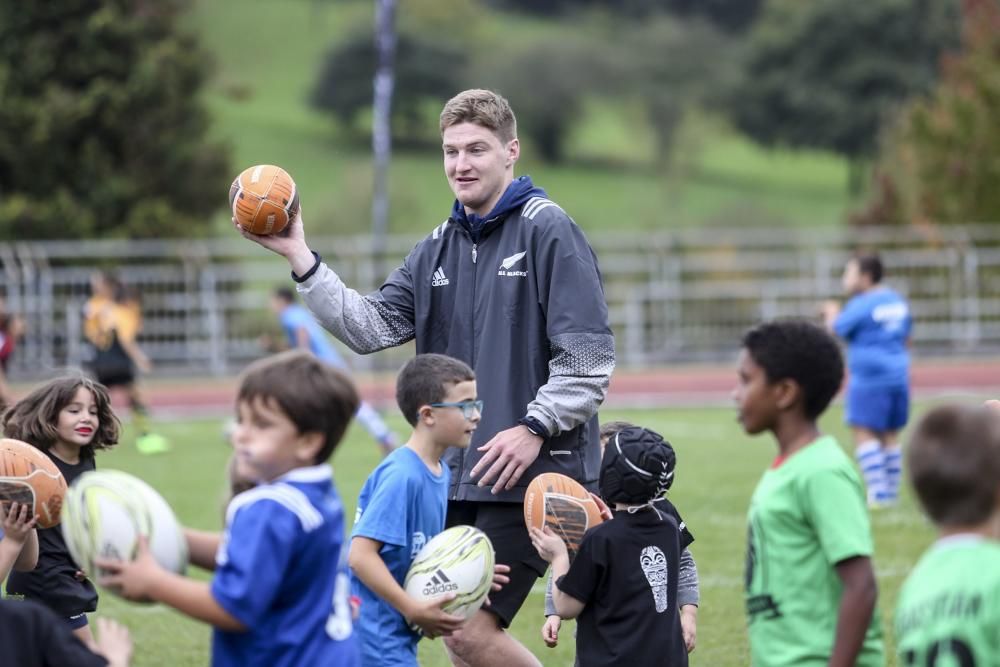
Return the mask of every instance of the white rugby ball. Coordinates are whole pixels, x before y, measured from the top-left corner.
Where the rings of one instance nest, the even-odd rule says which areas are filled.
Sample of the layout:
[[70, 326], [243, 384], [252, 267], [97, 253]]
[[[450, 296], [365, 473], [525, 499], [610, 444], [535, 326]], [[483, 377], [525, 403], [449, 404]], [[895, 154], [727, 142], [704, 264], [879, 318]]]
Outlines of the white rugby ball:
[[94, 563], [95, 558], [109, 558], [119, 560], [132, 560], [136, 552], [139, 536], [147, 536], [152, 555], [163, 568], [178, 573], [184, 573], [188, 560], [187, 545], [179, 523], [166, 501], [149, 485], [135, 476], [117, 470], [101, 470], [84, 473], [70, 486], [61, 510], [62, 532], [69, 551], [78, 567], [92, 577], [101, 575]]
[[455, 599], [442, 606], [443, 611], [465, 618], [472, 616], [483, 604], [492, 586], [495, 562], [495, 553], [489, 538], [481, 531], [471, 526], [455, 526], [444, 531], [433, 538], [419, 551], [410, 567], [404, 582], [404, 589], [411, 597], [421, 600], [436, 598], [449, 593], [456, 593]]

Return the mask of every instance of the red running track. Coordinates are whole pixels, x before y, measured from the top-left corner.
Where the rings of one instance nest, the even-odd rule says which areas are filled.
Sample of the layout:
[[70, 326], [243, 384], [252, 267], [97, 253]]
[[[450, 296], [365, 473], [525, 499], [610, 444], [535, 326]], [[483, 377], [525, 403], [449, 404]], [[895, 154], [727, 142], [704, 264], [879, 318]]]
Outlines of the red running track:
[[[674, 405], [711, 405], [728, 404], [730, 392], [735, 382], [735, 366], [703, 366], [681, 365], [642, 371], [617, 371], [613, 377], [606, 405], [610, 407], [662, 407]], [[924, 398], [949, 395], [962, 396], [1000, 396], [1000, 360], [977, 359], [973, 360], [929, 360], [915, 363], [912, 375], [912, 384], [915, 396]], [[142, 383], [143, 392], [153, 411], [177, 414], [225, 414], [231, 412], [236, 383], [236, 378], [152, 379]], [[361, 376], [356, 379], [363, 397], [374, 404], [391, 409], [394, 403], [393, 376]]]

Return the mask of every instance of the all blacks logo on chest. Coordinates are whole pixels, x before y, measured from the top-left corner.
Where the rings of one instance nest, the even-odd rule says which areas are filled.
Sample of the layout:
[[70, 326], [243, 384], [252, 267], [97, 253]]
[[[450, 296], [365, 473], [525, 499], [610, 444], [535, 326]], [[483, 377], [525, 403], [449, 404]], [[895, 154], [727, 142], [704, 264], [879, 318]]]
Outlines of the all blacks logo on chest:
[[504, 259], [501, 263], [497, 275], [503, 277], [526, 277], [529, 273], [524, 270], [514, 270], [514, 267], [521, 263], [526, 255], [526, 251], [522, 251]]

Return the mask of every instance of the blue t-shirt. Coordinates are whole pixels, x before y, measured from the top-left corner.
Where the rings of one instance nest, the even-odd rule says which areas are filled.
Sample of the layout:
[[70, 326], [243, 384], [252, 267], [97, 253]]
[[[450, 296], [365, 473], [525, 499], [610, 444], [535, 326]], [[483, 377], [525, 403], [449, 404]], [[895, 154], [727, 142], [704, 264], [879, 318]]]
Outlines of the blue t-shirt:
[[293, 348], [298, 346], [297, 330], [304, 327], [308, 334], [310, 351], [319, 359], [332, 366], [343, 369], [346, 365], [343, 358], [325, 334], [323, 330], [307, 309], [300, 305], [293, 303], [286, 307], [279, 316], [280, 323], [286, 335], [289, 345]]
[[296, 667], [304, 665], [328, 665], [359, 667], [359, 651], [352, 627], [349, 599], [349, 577], [340, 560], [344, 544], [344, 511], [332, 480], [332, 469], [327, 465], [295, 469], [271, 483], [258, 486], [235, 497], [227, 509], [226, 529], [217, 557], [217, 567], [210, 589], [215, 600], [248, 630], [241, 632], [213, 631], [212, 667]]
[[[426, 542], [442, 531], [444, 526], [450, 475], [448, 467], [443, 462], [441, 475], [434, 475], [414, 450], [404, 446], [391, 452], [367, 479], [360, 493], [352, 537], [366, 537], [383, 543], [380, 554], [386, 566], [401, 587], [407, 572], [415, 556]], [[416, 646], [420, 636], [411, 630], [400, 613], [370, 590], [356, 577], [352, 577], [352, 593], [361, 599], [360, 614], [356, 629], [361, 646], [362, 664], [366, 667], [397, 665], [416, 666]]]
[[884, 386], [907, 385], [909, 376], [909, 355], [907, 343], [912, 327], [912, 319], [908, 305], [898, 293], [886, 287], [879, 287], [851, 297], [834, 323], [834, 332], [848, 342], [848, 364], [851, 382], [857, 386]]

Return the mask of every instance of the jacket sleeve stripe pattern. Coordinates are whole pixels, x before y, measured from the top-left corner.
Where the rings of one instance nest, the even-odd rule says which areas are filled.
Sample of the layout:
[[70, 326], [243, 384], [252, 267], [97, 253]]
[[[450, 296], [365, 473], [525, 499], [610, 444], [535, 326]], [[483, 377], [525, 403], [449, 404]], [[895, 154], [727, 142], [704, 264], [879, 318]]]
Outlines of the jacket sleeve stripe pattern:
[[551, 337], [550, 344], [549, 378], [547, 383], [538, 390], [535, 400], [528, 405], [527, 414], [539, 420], [553, 435], [574, 429], [592, 417], [605, 399], [615, 362], [614, 339], [612, 335], [588, 333], [567, 333]]
[[366, 354], [402, 344], [414, 338], [416, 331], [411, 320], [380, 298], [379, 294], [363, 296], [356, 291], [347, 287], [339, 277], [326, 264], [322, 264], [316, 273], [297, 288], [308, 308], [317, 318], [322, 326], [357, 353]]

